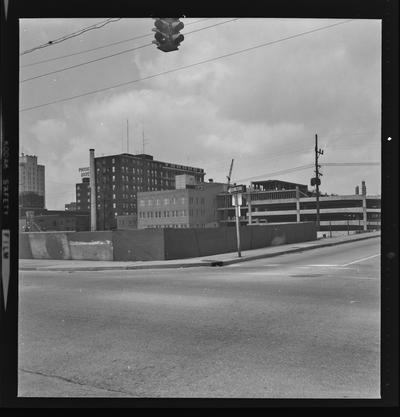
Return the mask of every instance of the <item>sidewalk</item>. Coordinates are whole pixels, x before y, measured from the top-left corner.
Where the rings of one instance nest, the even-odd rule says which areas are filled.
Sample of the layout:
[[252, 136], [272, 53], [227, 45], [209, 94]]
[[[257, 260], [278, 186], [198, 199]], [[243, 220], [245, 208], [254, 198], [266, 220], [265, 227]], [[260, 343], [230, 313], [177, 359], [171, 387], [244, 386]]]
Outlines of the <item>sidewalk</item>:
[[174, 260], [144, 261], [105, 261], [71, 260], [33, 259], [19, 259], [19, 271], [25, 271], [39, 270], [44, 271], [89, 271], [112, 270], [148, 269], [161, 268], [179, 268], [205, 266], [223, 266], [246, 261], [277, 256], [287, 254], [358, 241], [367, 239], [380, 237], [380, 232], [370, 232], [366, 233], [329, 238], [324, 238], [313, 241], [282, 245], [242, 251], [239, 259], [237, 252], [226, 253], [202, 257]]

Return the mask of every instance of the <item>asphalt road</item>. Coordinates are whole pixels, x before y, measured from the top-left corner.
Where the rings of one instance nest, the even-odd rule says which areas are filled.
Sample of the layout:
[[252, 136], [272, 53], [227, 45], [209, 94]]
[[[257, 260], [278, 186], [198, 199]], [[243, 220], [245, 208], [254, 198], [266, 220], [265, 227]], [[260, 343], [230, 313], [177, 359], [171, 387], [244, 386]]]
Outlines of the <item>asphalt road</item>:
[[47, 397], [180, 397], [289, 398], [380, 398], [380, 239], [373, 239], [223, 267], [91, 272], [63, 272], [31, 271], [20, 272], [19, 375], [19, 395]]

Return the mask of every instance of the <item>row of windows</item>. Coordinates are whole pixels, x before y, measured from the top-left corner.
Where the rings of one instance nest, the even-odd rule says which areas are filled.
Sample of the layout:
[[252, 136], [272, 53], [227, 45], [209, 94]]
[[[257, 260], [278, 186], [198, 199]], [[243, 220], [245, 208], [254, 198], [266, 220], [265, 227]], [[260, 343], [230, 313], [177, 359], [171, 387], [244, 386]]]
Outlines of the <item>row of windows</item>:
[[[163, 198], [162, 200], [164, 205], [175, 204], [179, 203], [184, 204], [187, 202], [186, 197], [182, 197], [176, 198], [177, 197], [173, 197], [169, 198]], [[144, 200], [146, 199], [141, 199], [139, 203], [140, 207], [149, 206], [154, 206], [152, 205], [158, 206], [162, 203], [160, 199], [152, 199]], [[205, 201], [204, 197], [199, 198], [199, 197], [193, 198], [195, 197], [189, 197], [189, 204], [199, 204], [204, 205]]]
[[155, 199], [147, 199], [149, 200], [141, 199], [138, 204], [142, 207], [146, 206], [151, 206], [155, 205], [156, 206], [160, 206], [161, 204], [161, 200], [164, 205], [175, 204], [179, 203], [184, 204], [186, 203], [186, 199], [185, 197], [175, 198], [177, 197], [173, 197], [171, 198]]
[[139, 218], [149, 218], [174, 217], [187, 216], [188, 212], [190, 217], [191, 216], [195, 216], [197, 217], [201, 216], [205, 216], [206, 212], [205, 209], [189, 209], [189, 211], [185, 210], [176, 210], [158, 211], [152, 212], [154, 211], [145, 211], [147, 212], [141, 211], [139, 213]]
[[162, 218], [171, 217], [178, 217], [187, 216], [187, 210], [174, 210], [170, 211], [166, 211], [160, 212], [162, 211], [150, 212], [146, 212], [140, 211], [139, 214], [139, 218], [159, 218], [164, 217]]
[[186, 224], [164, 224], [162, 225], [146, 225], [146, 228], [153, 228], [157, 229], [168, 228], [188, 228], [192, 227], [201, 228], [205, 228], [205, 224], [201, 224], [191, 225], [193, 226]]

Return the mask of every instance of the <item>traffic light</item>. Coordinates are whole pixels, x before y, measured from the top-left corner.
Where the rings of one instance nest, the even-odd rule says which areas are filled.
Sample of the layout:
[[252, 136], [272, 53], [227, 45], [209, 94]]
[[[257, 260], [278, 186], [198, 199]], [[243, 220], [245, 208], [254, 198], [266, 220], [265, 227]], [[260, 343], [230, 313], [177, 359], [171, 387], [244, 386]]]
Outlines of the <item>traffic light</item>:
[[183, 35], [178, 32], [183, 29], [184, 25], [178, 18], [156, 18], [155, 26], [152, 30], [157, 33], [155, 33], [155, 39], [152, 43], [156, 44], [158, 49], [162, 50], [164, 52], [168, 52], [178, 50], [178, 47], [184, 39]]

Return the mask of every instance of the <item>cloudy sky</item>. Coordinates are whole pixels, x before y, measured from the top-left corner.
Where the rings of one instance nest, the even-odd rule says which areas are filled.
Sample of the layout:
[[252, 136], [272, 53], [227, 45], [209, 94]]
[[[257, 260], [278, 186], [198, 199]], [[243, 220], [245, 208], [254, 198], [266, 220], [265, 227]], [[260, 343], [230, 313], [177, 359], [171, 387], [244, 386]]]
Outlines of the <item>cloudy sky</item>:
[[[89, 148], [94, 148], [97, 156], [127, 152], [127, 119], [129, 123], [129, 153], [142, 153], [144, 132], [144, 151], [157, 160], [205, 168], [206, 180], [225, 181], [233, 158], [233, 182], [248, 184], [256, 179], [278, 179], [308, 184], [313, 174], [314, 153], [315, 133], [324, 154], [320, 159], [322, 175], [322, 193], [353, 194], [355, 186], [366, 180], [368, 194], [380, 194], [380, 157], [381, 101], [381, 22], [376, 20], [292, 19], [205, 19], [183, 18], [185, 39], [177, 52], [163, 53], [152, 44], [154, 19], [121, 19], [62, 42], [21, 55], [20, 66], [20, 152], [38, 155], [38, 161], [46, 166], [46, 201], [48, 209], [64, 209], [64, 204], [75, 200], [75, 183], [80, 181], [78, 169], [89, 165]], [[24, 19], [20, 21], [20, 53], [106, 20], [100, 19]], [[59, 70], [98, 59], [97, 61], [65, 70]], [[98, 58], [124, 52], [105, 59]]]

